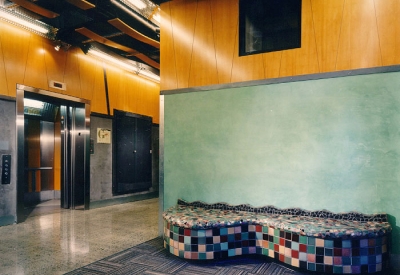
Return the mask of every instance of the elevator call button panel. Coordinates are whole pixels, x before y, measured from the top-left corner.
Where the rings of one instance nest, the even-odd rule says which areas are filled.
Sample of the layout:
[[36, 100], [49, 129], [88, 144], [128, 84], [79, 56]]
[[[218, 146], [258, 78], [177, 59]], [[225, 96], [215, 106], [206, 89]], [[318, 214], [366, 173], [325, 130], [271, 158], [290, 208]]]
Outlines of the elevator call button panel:
[[11, 165], [11, 155], [2, 155], [2, 184], [10, 184]]

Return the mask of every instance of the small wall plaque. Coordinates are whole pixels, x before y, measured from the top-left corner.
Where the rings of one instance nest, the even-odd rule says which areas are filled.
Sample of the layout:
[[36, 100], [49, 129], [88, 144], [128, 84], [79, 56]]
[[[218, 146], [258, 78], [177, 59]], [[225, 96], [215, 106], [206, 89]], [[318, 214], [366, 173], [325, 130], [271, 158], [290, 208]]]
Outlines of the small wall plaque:
[[111, 130], [109, 129], [101, 128], [97, 128], [97, 143], [101, 143], [110, 144], [111, 142]]

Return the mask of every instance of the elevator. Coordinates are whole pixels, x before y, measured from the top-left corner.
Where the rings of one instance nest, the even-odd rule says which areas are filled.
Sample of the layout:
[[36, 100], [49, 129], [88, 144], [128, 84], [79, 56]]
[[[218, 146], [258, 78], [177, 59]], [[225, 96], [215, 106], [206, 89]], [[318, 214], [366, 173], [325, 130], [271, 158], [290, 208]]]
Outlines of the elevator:
[[60, 208], [76, 210], [81, 209], [89, 209], [90, 193], [90, 124], [90, 105], [88, 101], [73, 97], [21, 85], [17, 85], [17, 200], [17, 222], [25, 221], [24, 211], [26, 207], [43, 201], [55, 199], [60, 202]]

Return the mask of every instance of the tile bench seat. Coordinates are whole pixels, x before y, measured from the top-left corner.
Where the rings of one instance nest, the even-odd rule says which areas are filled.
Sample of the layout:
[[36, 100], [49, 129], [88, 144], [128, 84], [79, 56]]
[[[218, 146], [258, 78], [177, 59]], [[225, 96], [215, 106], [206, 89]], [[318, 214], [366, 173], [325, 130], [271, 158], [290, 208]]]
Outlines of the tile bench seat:
[[178, 200], [178, 204], [163, 213], [164, 223], [164, 244], [170, 253], [182, 258], [194, 260], [210, 260], [246, 254], [259, 254], [273, 258], [293, 266], [313, 271], [342, 274], [372, 273], [382, 271], [389, 263], [388, 240], [391, 230], [386, 214], [366, 215], [354, 212], [336, 214], [325, 210], [319, 211], [306, 211], [298, 208], [284, 209], [268, 206], [256, 208], [246, 204], [233, 206], [224, 203], [210, 204], [199, 202], [190, 203], [183, 200]]

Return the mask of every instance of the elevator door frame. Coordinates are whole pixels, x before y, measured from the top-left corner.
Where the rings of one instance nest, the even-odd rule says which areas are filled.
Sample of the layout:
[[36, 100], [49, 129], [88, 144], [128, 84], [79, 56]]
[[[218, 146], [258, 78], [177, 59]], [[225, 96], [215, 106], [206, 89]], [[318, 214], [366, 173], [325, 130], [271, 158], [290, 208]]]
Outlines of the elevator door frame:
[[90, 101], [69, 96], [18, 84], [17, 85], [16, 109], [17, 151], [17, 177], [17, 223], [23, 222], [25, 220], [24, 213], [24, 196], [25, 190], [24, 185], [25, 175], [24, 150], [25, 150], [24, 121], [24, 104], [25, 92], [31, 93], [29, 95], [37, 94], [39, 98], [42, 97], [51, 98], [51, 101], [57, 102], [57, 104], [71, 106], [77, 106], [80, 108], [84, 108], [85, 117], [84, 128], [81, 132], [84, 140], [83, 144], [84, 148], [84, 158], [82, 170], [84, 173], [84, 208], [85, 210], [89, 209], [90, 197]]

